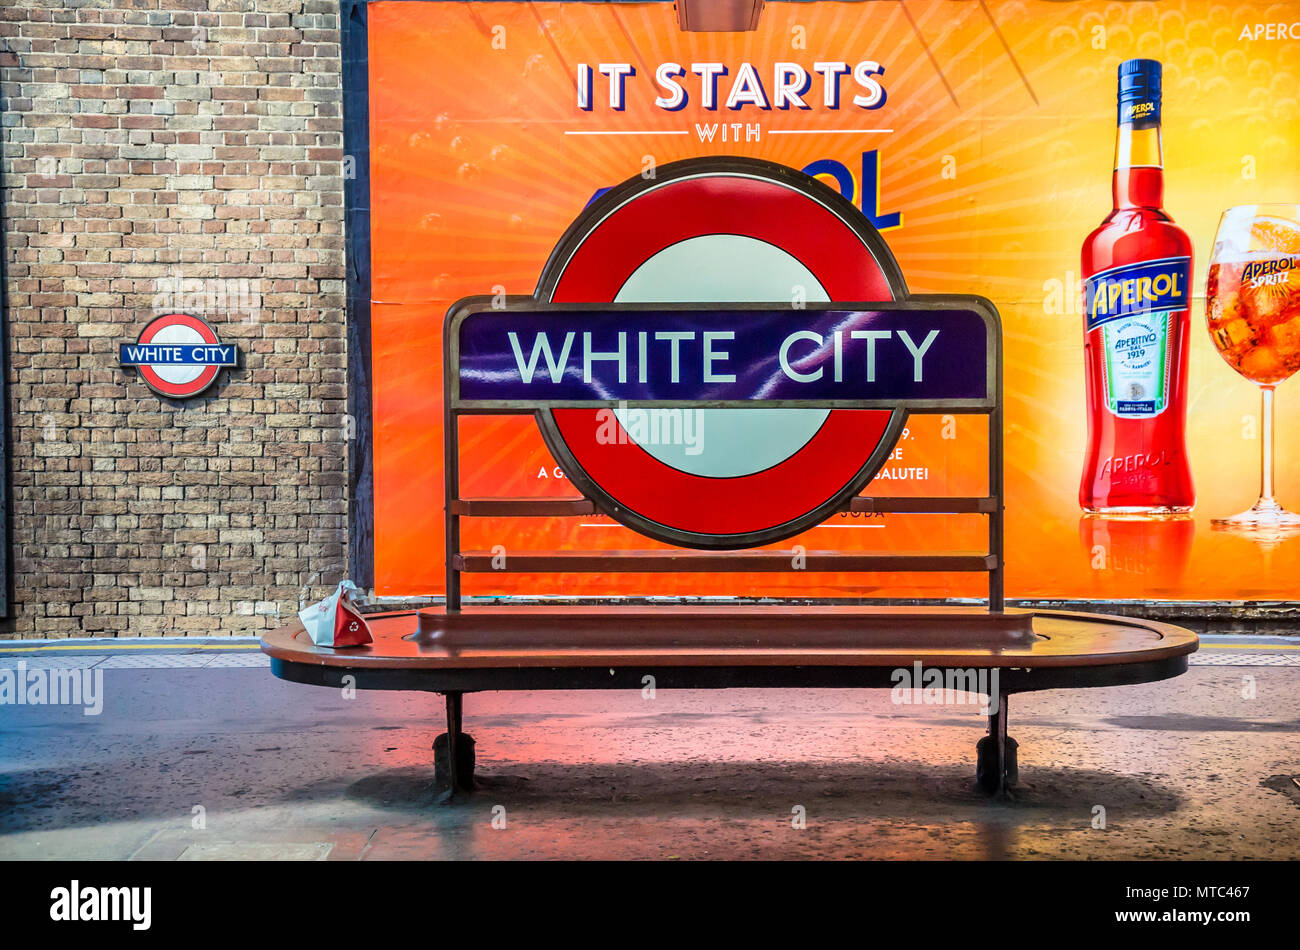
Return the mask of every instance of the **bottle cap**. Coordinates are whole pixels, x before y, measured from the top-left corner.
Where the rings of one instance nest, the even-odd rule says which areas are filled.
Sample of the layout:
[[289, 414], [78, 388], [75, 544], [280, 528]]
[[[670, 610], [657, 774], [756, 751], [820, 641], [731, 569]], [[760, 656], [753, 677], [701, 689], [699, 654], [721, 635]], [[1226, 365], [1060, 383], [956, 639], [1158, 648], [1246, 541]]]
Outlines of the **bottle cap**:
[[1118, 93], [1117, 98], [1119, 123], [1131, 123], [1136, 129], [1160, 124], [1162, 80], [1162, 65], [1159, 61], [1147, 59], [1131, 59], [1120, 63], [1118, 70]]

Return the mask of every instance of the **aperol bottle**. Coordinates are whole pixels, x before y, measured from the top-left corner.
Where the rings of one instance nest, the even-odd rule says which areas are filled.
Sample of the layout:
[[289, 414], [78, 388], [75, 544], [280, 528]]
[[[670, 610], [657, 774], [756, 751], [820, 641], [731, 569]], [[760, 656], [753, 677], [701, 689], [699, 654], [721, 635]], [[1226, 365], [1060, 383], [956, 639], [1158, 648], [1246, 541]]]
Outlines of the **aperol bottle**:
[[1160, 128], [1161, 104], [1161, 63], [1137, 58], [1119, 66], [1117, 147], [1113, 183], [1113, 210], [1082, 244], [1082, 272], [1085, 282], [1085, 356], [1088, 414], [1088, 440], [1079, 494], [1080, 505], [1086, 512], [1109, 515], [1158, 517], [1192, 510], [1195, 499], [1185, 440], [1193, 243], [1163, 209], [1164, 188]]

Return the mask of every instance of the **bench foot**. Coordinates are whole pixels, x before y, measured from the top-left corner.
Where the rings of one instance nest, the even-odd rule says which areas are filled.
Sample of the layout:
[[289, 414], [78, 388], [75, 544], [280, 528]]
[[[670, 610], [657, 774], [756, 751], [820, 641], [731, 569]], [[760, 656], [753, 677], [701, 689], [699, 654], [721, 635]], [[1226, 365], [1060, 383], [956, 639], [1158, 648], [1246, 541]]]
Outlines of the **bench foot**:
[[453, 786], [453, 773], [456, 787], [464, 791], [472, 791], [475, 787], [475, 740], [468, 734], [460, 732], [456, 742], [456, 762], [454, 770], [450, 766], [449, 749], [449, 733], [442, 733], [436, 737], [432, 746], [434, 754], [435, 782], [439, 789], [448, 789]]
[[1004, 694], [999, 699], [997, 708], [989, 717], [989, 734], [977, 742], [977, 761], [976, 780], [981, 789], [990, 794], [1001, 795], [1018, 783], [1018, 742], [1007, 735], [1007, 698]]
[[1014, 738], [1007, 737], [1005, 749], [1005, 771], [1003, 783], [999, 784], [996, 760], [997, 751], [992, 736], [985, 736], [977, 743], [977, 783], [986, 793], [995, 794], [1015, 786], [1018, 782], [1018, 773], [1017, 754], [1018, 744]]
[[475, 743], [472, 737], [462, 731], [463, 715], [463, 693], [446, 693], [447, 721], [448, 730], [437, 737], [433, 743], [435, 776], [435, 785], [444, 792], [439, 801], [446, 803], [459, 800], [472, 792], [475, 786]]

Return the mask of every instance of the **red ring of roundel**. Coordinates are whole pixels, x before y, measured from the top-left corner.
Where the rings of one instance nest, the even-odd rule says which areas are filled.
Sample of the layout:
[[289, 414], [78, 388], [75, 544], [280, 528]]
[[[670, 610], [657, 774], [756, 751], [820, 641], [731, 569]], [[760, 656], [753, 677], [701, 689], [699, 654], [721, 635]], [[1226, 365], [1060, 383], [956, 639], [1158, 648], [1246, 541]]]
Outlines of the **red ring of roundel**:
[[[827, 207], [792, 187], [750, 176], [715, 174], [667, 182], [636, 195], [594, 226], [567, 262], [550, 298], [556, 302], [612, 302], [624, 283], [643, 262], [670, 245], [696, 236], [731, 233], [763, 240], [791, 254], [813, 273], [833, 301], [894, 299], [886, 277], [862, 239]], [[598, 443], [596, 409], [552, 409], [560, 436], [588, 476], [621, 505], [644, 518], [678, 530], [722, 537], [771, 529], [813, 512], [843, 490], [881, 441], [890, 417], [890, 411], [832, 410], [818, 432], [795, 454], [761, 472], [717, 479], [683, 472], [657, 460], [634, 442]]]
[[[195, 395], [208, 387], [216, 377], [220, 367], [212, 365], [206, 367], [193, 381], [183, 384], [171, 383], [161, 378], [150, 365], [142, 364], [136, 367], [143, 378], [156, 390], [170, 397], [183, 398]], [[205, 342], [213, 344], [220, 343], [214, 331], [204, 320], [187, 314], [164, 314], [151, 321], [140, 334], [137, 342], [141, 344], [151, 343], [154, 334], [168, 326], [180, 324], [194, 328]]]

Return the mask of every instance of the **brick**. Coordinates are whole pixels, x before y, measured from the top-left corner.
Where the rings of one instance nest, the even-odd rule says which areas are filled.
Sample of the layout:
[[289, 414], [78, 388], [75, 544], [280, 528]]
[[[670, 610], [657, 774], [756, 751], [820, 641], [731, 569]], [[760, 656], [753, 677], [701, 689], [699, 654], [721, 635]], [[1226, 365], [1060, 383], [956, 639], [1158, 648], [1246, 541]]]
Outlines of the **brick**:
[[[0, 104], [5, 122], [3, 219], [8, 252], [6, 297], [11, 365], [13, 616], [0, 626], [0, 637], [138, 636], [260, 633], [296, 612], [300, 588], [321, 597], [323, 575], [335, 576], [346, 558], [346, 473], [341, 451], [346, 407], [338, 11], [335, 0], [167, 0], [79, 0], [71, 4], [14, 6], [0, 18]], [[219, 396], [179, 406], [157, 398], [133, 371], [116, 366], [116, 344], [136, 336], [175, 277], [198, 282], [199, 307], [226, 307], [205, 315], [243, 349], [245, 366], [225, 379]], [[258, 282], [242, 292], [225, 281]]]

